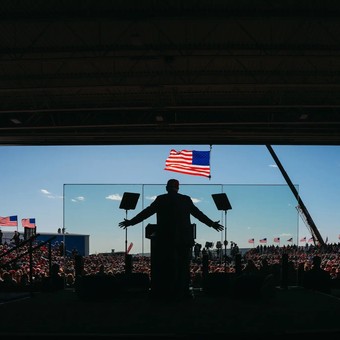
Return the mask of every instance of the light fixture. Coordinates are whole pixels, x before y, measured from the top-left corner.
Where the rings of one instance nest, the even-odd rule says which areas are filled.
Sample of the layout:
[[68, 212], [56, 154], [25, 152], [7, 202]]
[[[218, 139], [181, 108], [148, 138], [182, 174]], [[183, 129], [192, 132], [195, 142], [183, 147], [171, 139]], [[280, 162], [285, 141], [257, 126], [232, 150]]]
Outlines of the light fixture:
[[11, 118], [10, 121], [13, 123], [19, 125], [17, 124], [22, 124], [22, 123], [19, 119], [15, 118]]

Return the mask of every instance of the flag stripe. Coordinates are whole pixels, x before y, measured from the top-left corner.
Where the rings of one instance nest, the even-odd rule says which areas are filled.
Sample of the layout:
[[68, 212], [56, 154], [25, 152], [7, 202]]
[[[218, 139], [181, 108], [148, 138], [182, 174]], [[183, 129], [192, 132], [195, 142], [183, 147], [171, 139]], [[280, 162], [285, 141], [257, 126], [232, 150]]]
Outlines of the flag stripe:
[[179, 165], [170, 165], [166, 167], [165, 170], [181, 173], [187, 174], [204, 176], [209, 177], [210, 173], [210, 170], [208, 169], [204, 169], [196, 167], [187, 167]]
[[8, 216], [6, 217], [0, 217], [0, 226], [17, 226], [18, 224], [17, 220], [17, 216]]
[[26, 218], [22, 219], [22, 226], [28, 228], [34, 228], [36, 227], [35, 222], [35, 218]]
[[176, 172], [185, 174], [201, 176], [210, 177], [210, 151], [195, 151], [185, 150], [177, 151], [172, 149], [169, 156], [166, 160], [164, 170]]

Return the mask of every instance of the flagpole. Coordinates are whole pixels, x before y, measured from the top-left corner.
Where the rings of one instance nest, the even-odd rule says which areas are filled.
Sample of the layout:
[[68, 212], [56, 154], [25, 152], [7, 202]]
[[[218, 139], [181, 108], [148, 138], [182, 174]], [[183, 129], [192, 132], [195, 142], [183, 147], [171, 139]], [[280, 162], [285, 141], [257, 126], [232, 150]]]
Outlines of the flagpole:
[[210, 147], [209, 160], [210, 171], [209, 180], [211, 180], [211, 156], [212, 146], [210, 143]]
[[[125, 229], [125, 257], [127, 254], [127, 245], [128, 241], [127, 232], [127, 226]], [[126, 209], [126, 221], [128, 216], [128, 211]]]

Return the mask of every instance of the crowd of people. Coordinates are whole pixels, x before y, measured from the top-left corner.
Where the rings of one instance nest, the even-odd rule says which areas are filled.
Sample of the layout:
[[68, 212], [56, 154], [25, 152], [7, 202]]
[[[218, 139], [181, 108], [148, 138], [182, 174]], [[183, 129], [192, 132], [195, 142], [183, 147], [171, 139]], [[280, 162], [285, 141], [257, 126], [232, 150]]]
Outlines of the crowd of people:
[[[321, 247], [309, 244], [305, 246], [290, 245], [281, 247], [262, 245], [251, 249], [242, 255], [239, 253], [227, 256], [220, 252], [213, 252], [204, 248], [197, 252], [193, 251], [190, 265], [191, 283], [192, 287], [201, 288], [203, 284], [204, 269], [211, 273], [227, 273], [272, 275], [276, 285], [298, 286], [300, 285], [306, 288], [313, 288], [306, 280], [308, 273], [317, 268], [328, 275], [330, 288], [340, 288], [340, 243]], [[51, 277], [60, 277], [59, 284], [53, 288], [73, 288], [75, 284], [77, 275], [83, 276], [96, 275], [108, 275], [112, 276], [126, 272], [126, 259], [125, 254], [92, 254], [88, 256], [79, 256], [76, 251], [65, 253], [61, 251], [62, 245], [55, 241], [50, 248], [47, 244], [40, 245], [35, 244], [33, 254], [29, 253], [29, 243], [18, 247], [15, 242], [0, 244], [0, 289], [44, 289], [51, 288]], [[151, 262], [149, 256], [139, 255], [132, 255], [132, 272], [146, 274], [151, 278]], [[283, 277], [282, 267], [286, 260], [287, 275]]]
[[260, 286], [270, 282], [273, 287], [279, 285], [284, 288], [291, 285], [330, 292], [332, 288], [340, 286], [340, 244], [294, 246], [273, 246], [261, 245], [241, 254], [236, 243], [232, 242], [228, 253], [226, 248], [228, 244], [224, 242], [225, 250], [223, 254], [221, 241], [214, 252], [211, 251], [212, 244], [203, 247], [196, 243], [190, 218], [193, 216], [208, 227], [221, 232], [224, 228], [218, 221], [214, 221], [197, 208], [189, 196], [179, 193], [180, 186], [178, 179], [169, 179], [166, 185], [166, 193], [157, 196], [151, 204], [132, 218], [121, 221], [118, 226], [124, 229], [137, 224], [155, 214], [157, 221], [151, 246], [152, 250], [151, 257], [138, 255], [122, 254], [92, 254], [88, 256], [79, 256], [77, 249], [67, 252], [63, 243], [51, 243], [31, 244], [38, 241], [31, 236], [26, 242], [20, 243], [20, 236], [16, 231], [9, 244], [0, 242], [0, 289], [28, 288], [51, 290], [77, 287], [82, 277], [98, 275], [103, 276], [120, 276], [124, 274], [140, 273], [149, 278], [151, 295], [157, 298], [163, 298], [165, 292], [176, 299], [193, 298], [191, 288], [207, 288], [209, 280], [215, 274], [222, 273], [233, 276], [233, 286], [246, 283]]

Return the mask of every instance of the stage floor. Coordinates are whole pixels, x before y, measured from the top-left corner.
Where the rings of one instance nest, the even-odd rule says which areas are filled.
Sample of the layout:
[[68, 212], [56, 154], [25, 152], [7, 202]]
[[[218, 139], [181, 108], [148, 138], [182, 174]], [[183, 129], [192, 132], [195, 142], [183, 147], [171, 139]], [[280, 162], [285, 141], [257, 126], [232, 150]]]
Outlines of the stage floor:
[[144, 293], [125, 294], [107, 299], [81, 299], [73, 289], [64, 290], [56, 292], [36, 292], [31, 294], [22, 294], [16, 298], [14, 294], [6, 299], [3, 292], [1, 296], [0, 313], [1, 320], [0, 335], [5, 339], [23, 337], [69, 337], [96, 338], [100, 337], [115, 338], [137, 338], [141, 337], [175, 339], [194, 337], [198, 338], [234, 336], [260, 336], [264, 338], [275, 336], [308, 335], [317, 334], [340, 335], [340, 300], [337, 296], [308, 291], [298, 287], [288, 287], [288, 289], [277, 288], [271, 297], [233, 298], [229, 296], [209, 295], [201, 291], [196, 291], [194, 300], [176, 301], [153, 301]]

